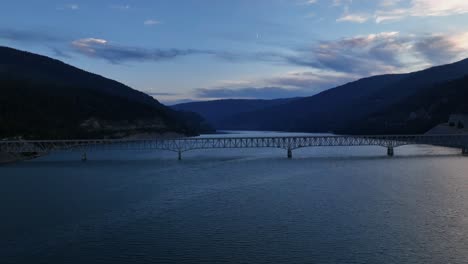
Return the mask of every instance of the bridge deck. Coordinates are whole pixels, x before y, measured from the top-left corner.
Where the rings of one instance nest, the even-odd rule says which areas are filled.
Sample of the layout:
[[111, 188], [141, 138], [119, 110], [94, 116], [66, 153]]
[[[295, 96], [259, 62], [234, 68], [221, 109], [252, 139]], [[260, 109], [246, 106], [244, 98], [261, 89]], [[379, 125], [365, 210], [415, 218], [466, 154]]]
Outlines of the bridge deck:
[[209, 137], [185, 138], [163, 139], [142, 139], [138, 140], [118, 139], [97, 139], [75, 140], [40, 140], [30, 141], [26, 140], [8, 141], [0, 141], [0, 152], [17, 153], [26, 153], [30, 152], [45, 153], [68, 150], [75, 151], [114, 150], [163, 150], [172, 151], [180, 153], [191, 150], [200, 149], [247, 148], [279, 148], [288, 150], [288, 156], [291, 156], [292, 150], [300, 148], [323, 146], [380, 146], [388, 148], [389, 155], [393, 155], [393, 148], [404, 145], [417, 144], [424, 144], [445, 146], [461, 148], [468, 153], [468, 135], [375, 135], [369, 136], [331, 135], [317, 136], [312, 136], [238, 137]]

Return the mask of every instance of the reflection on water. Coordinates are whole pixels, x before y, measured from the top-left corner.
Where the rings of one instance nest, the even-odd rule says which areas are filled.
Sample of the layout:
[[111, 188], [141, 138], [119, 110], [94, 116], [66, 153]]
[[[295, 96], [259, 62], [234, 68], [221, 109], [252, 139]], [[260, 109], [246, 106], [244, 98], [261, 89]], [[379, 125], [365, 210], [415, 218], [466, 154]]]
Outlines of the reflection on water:
[[181, 163], [173, 152], [108, 152], [88, 153], [89, 162], [80, 162], [80, 153], [59, 153], [33, 161], [0, 167], [0, 207], [2, 214], [0, 221], [0, 263], [296, 263], [468, 263], [468, 163], [459, 150], [427, 146], [406, 146], [395, 149], [396, 157], [386, 158], [386, 149], [379, 147], [308, 148], [295, 150], [293, 160], [286, 159], [286, 151], [277, 149], [198, 150], [185, 153]]

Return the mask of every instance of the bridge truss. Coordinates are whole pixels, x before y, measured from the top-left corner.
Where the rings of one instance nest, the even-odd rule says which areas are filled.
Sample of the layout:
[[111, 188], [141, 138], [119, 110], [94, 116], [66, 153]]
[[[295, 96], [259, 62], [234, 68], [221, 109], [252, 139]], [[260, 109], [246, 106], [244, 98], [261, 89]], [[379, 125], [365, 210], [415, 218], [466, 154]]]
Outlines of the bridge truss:
[[393, 156], [394, 148], [405, 145], [418, 144], [423, 144], [444, 146], [461, 148], [464, 154], [468, 154], [468, 135], [388, 135], [362, 136], [340, 135], [329, 135], [319, 136], [315, 135], [313, 136], [262, 137], [210, 137], [163, 139], [146, 139], [142, 140], [110, 139], [70, 140], [44, 140], [30, 141], [26, 140], [8, 141], [0, 141], [0, 152], [15, 153], [47, 153], [59, 151], [81, 151], [84, 153], [88, 151], [107, 150], [163, 150], [177, 152], [180, 160], [182, 153], [190, 150], [207, 149], [252, 148], [278, 148], [287, 150], [288, 159], [292, 157], [292, 150], [308, 147], [341, 146], [381, 146], [387, 148], [389, 156]]

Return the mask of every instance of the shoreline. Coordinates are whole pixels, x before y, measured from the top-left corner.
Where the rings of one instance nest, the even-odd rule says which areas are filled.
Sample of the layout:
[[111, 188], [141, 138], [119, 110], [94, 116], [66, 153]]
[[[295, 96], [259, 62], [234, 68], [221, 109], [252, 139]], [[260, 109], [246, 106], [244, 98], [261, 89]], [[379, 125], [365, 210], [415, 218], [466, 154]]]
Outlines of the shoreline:
[[31, 155], [26, 155], [26, 153], [21, 154], [7, 153], [1, 153], [0, 151], [0, 166], [3, 165], [10, 164], [18, 162], [30, 160], [38, 158], [42, 156], [46, 155], [46, 153], [38, 154], [40, 153], [34, 153]]
[[[0, 166], [25, 161], [31, 160], [47, 155], [47, 153], [6, 153], [0, 152]], [[173, 138], [181, 138], [186, 136], [180, 133], [172, 132], [167, 132], [165, 133], [141, 133], [123, 137], [120, 139], [136, 140], [140, 140], [160, 138], [164, 139]]]

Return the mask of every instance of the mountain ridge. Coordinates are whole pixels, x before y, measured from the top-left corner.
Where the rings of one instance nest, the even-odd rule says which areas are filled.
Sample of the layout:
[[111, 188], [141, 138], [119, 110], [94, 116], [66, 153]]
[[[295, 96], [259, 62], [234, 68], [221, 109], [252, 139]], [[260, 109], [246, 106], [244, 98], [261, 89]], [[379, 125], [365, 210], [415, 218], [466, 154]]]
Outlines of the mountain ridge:
[[[365, 134], [371, 131], [365, 126], [358, 128], [357, 124], [364, 124], [364, 120], [377, 113], [384, 111], [391, 111], [391, 107], [411, 97], [424, 94], [425, 90], [437, 85], [461, 78], [468, 74], [468, 58], [460, 61], [449, 64], [431, 67], [427, 69], [409, 73], [378, 75], [364, 78], [327, 90], [315, 95], [301, 98], [282, 104], [246, 112], [239, 113], [226, 117], [213, 125], [219, 129], [291, 131], [296, 132], [315, 132], [319, 133], [328, 132]], [[390, 132], [394, 133], [399, 131], [392, 129], [381, 129], [381, 133]], [[405, 132], [420, 132], [420, 128]]]
[[121, 137], [139, 133], [164, 133], [173, 132], [189, 135], [197, 135], [201, 129], [209, 129], [202, 118], [195, 114], [182, 113], [166, 107], [150, 96], [118, 82], [93, 73], [88, 72], [55, 59], [6, 47], [0, 47], [0, 91], [3, 95], [0, 99], [0, 138], [12, 137], [57, 139], [62, 138], [113, 137]]
[[[272, 106], [279, 105], [294, 100], [301, 99], [296, 97], [296, 98], [275, 99], [271, 100], [261, 99], [230, 99], [207, 101], [183, 103], [171, 106], [173, 109], [185, 111], [192, 111], [197, 113], [201, 115], [211, 124], [215, 126], [224, 119], [229, 116], [237, 114], [241, 112], [248, 112], [261, 109]], [[216, 111], [212, 111], [212, 109], [216, 109]]]

